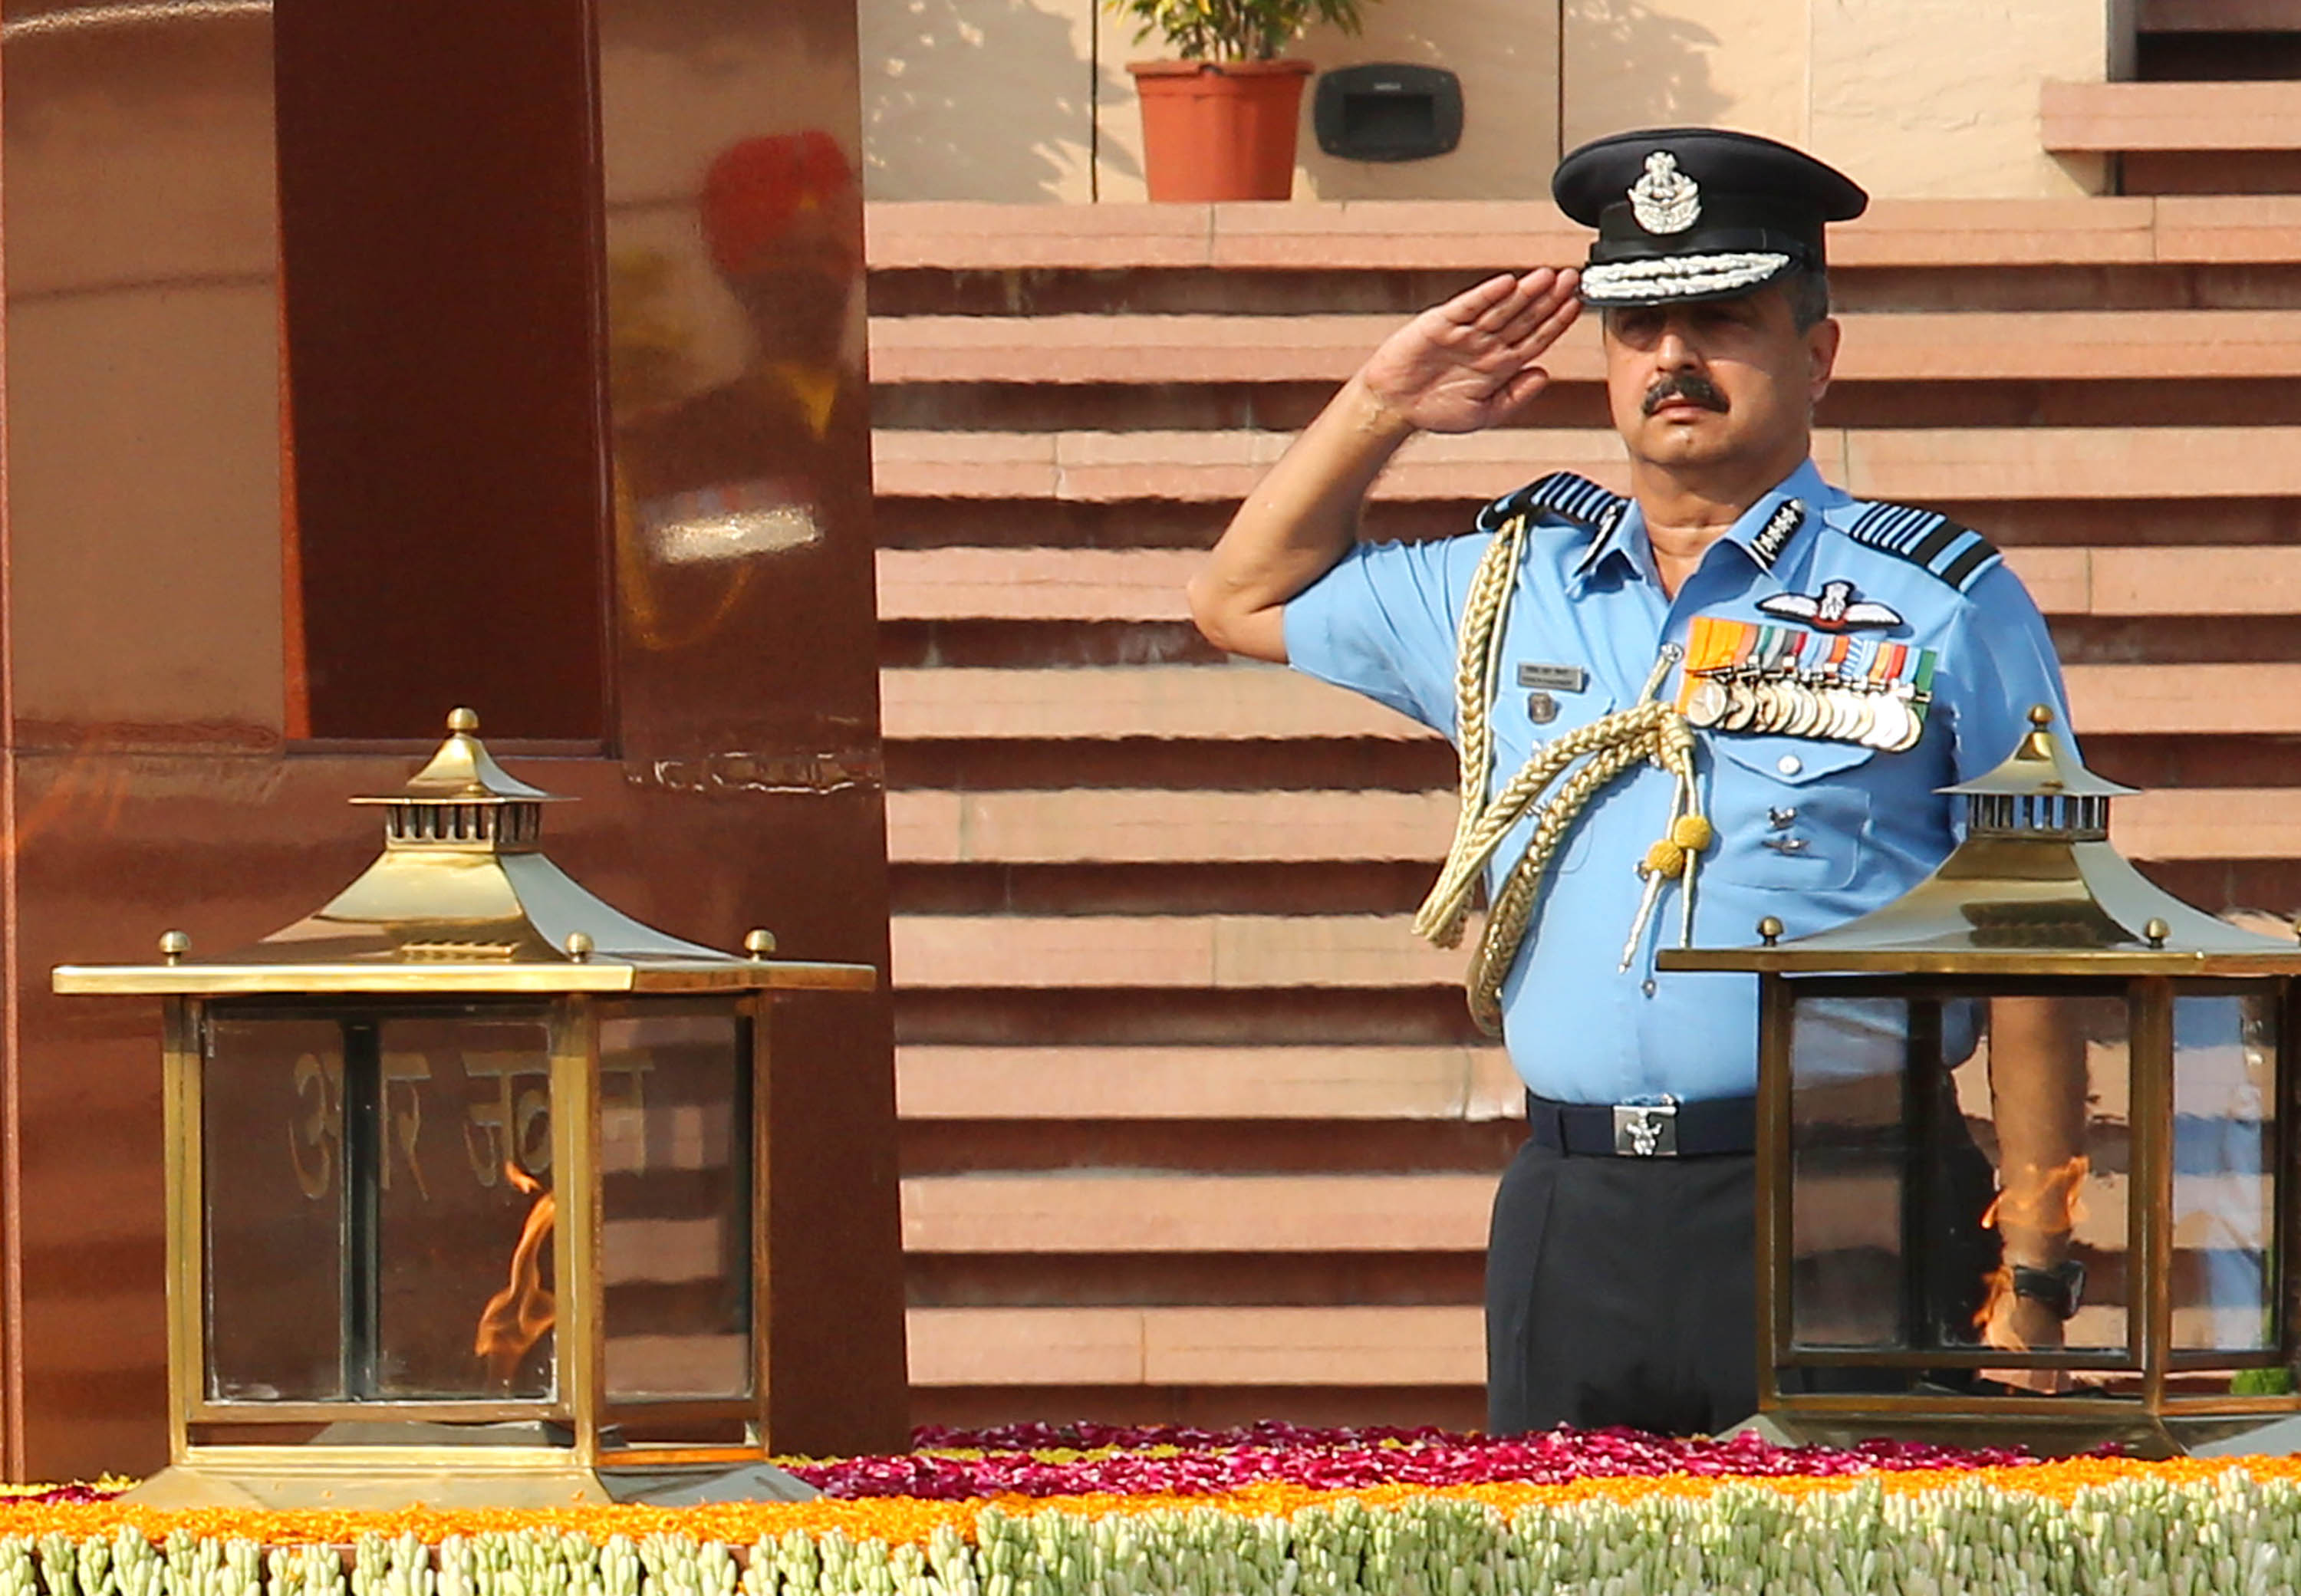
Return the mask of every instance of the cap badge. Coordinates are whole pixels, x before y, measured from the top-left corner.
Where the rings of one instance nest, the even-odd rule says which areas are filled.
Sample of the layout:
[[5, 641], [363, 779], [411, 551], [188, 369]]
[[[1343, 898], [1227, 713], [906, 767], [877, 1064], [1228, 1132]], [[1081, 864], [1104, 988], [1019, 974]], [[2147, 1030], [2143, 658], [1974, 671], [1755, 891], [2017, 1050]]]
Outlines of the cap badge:
[[1697, 223], [1702, 211], [1699, 185], [1678, 170], [1674, 155], [1659, 149], [1645, 156], [1643, 174], [1627, 192], [1636, 221], [1648, 233], [1671, 236], [1686, 230]]

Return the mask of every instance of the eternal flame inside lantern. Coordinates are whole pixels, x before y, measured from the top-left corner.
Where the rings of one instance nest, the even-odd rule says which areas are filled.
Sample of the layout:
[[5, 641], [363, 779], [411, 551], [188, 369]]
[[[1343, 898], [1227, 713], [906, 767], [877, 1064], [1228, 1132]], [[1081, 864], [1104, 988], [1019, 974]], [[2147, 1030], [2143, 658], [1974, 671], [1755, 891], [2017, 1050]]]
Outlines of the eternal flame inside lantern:
[[2107, 841], [2110, 799], [2130, 791], [2089, 773], [2053, 733], [2051, 710], [2037, 708], [2025, 740], [1998, 769], [1962, 786], [1968, 834], [1939, 870], [1897, 901], [1836, 929], [1790, 940], [1770, 917], [1755, 948], [1664, 951], [1664, 970], [1757, 972], [1761, 982], [1757, 1255], [1761, 1428], [1801, 1440], [1881, 1434], [2006, 1441], [2067, 1451], [2116, 1440], [2148, 1451], [2301, 1449], [2295, 1236], [2296, 948], [2197, 912], [2148, 883]]
[[155, 965], [59, 967], [57, 992], [163, 996], [172, 1467], [138, 1491], [158, 1505], [238, 1500], [273, 1506], [460, 1501], [508, 1505], [768, 1493], [796, 1483], [768, 1469], [765, 1194], [766, 1000], [775, 990], [870, 989], [871, 966], [771, 960], [772, 937], [753, 932], [747, 958], [680, 940], [632, 920], [583, 890], [538, 851], [545, 793], [506, 774], [475, 737], [477, 717], [458, 709], [439, 754], [397, 794], [353, 800], [383, 808], [385, 850], [367, 871], [319, 912], [224, 958], [194, 962], [180, 933], [168, 933]]

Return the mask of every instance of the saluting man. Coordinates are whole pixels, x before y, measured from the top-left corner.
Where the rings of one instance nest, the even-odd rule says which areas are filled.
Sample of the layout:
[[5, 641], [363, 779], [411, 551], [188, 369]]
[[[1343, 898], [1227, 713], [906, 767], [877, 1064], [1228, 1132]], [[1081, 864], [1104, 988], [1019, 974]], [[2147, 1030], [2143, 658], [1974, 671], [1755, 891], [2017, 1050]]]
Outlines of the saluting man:
[[[1529, 1136], [1496, 1196], [1486, 1270], [1489, 1428], [1503, 1433], [1568, 1422], [1685, 1432], [1720, 1430], [1754, 1408], [1753, 1234], [1756, 980], [1745, 974], [1657, 973], [1659, 947], [1748, 942], [1765, 915], [1801, 936], [1881, 907], [1928, 875], [1955, 843], [1954, 803], [1936, 790], [1990, 770], [2012, 751], [2035, 703], [2066, 710], [2056, 661], [2038, 610], [1986, 538], [1931, 511], [1855, 499], [1824, 481], [1810, 457], [1812, 420], [1840, 346], [1825, 275], [1824, 224], [1860, 215], [1867, 196], [1845, 175], [1784, 144], [1721, 130], [1662, 129], [1601, 138], [1565, 157], [1552, 187], [1564, 212], [1598, 232], [1586, 267], [1500, 276], [1418, 316], [1385, 340], [1246, 500], [1189, 589], [1193, 618], [1211, 642], [1355, 689], [1451, 736], [1463, 754], [1463, 815], [1449, 865], [1419, 923], [1437, 940], [1457, 936], [1481, 881], [1491, 906], [1469, 982], [1473, 1012], [1501, 1031], [1529, 1093]], [[1362, 502], [1393, 453], [1416, 431], [1470, 432], [1507, 421], [1545, 387], [1541, 358], [1587, 305], [1600, 311], [1611, 414], [1630, 459], [1627, 498], [1569, 472], [1548, 476], [1488, 505], [1470, 534], [1420, 543], [1360, 543]], [[2053, 1345], [2074, 1301], [2066, 1229], [2003, 1237], [2017, 1283], [1990, 1340]], [[1996, 1082], [2003, 1155], [2048, 1167], [2078, 1132], [2082, 1071]]]

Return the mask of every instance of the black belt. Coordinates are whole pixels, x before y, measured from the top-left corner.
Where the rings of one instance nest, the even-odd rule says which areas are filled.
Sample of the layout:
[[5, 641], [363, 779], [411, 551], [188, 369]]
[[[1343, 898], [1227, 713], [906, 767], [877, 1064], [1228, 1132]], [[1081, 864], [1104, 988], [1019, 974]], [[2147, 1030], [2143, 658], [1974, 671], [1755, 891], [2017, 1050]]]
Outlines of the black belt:
[[1665, 1099], [1649, 1103], [1589, 1105], [1560, 1102], [1527, 1093], [1529, 1134], [1539, 1145], [1573, 1156], [1616, 1156], [1639, 1157], [1695, 1157], [1752, 1153], [1755, 1144], [1755, 1097], [1682, 1101]]

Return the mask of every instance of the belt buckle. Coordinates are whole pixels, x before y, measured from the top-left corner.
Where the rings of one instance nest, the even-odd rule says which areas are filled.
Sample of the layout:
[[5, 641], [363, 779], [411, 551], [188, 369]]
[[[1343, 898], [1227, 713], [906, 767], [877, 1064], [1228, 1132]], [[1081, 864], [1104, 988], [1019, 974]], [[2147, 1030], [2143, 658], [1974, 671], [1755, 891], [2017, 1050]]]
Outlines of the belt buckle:
[[1614, 1151], [1618, 1156], [1649, 1157], [1678, 1156], [1677, 1117], [1678, 1104], [1675, 1097], [1666, 1095], [1657, 1098], [1613, 1105]]

